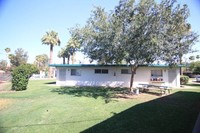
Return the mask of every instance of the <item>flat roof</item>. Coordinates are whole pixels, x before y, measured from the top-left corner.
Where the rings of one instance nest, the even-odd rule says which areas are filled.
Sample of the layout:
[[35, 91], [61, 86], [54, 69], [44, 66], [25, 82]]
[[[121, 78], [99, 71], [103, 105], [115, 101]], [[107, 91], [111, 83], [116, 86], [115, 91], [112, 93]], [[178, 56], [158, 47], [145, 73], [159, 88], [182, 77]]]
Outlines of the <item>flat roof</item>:
[[[130, 65], [126, 64], [49, 64], [50, 67], [130, 67]], [[153, 64], [149, 65], [141, 65], [138, 67], [169, 67], [169, 65], [161, 64]], [[177, 65], [179, 66], [175, 66], [178, 67], [182, 67], [182, 65]]]

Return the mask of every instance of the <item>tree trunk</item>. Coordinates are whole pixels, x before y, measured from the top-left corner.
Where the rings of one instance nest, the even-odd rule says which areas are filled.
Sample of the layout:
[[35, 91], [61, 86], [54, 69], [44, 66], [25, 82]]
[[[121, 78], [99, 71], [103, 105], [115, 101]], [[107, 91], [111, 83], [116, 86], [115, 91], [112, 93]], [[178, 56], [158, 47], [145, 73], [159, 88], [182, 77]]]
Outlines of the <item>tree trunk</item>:
[[63, 57], [63, 64], [67, 64], [65, 62], [65, 57]]
[[138, 67], [136, 66], [131, 66], [131, 74], [130, 85], [130, 89], [129, 87], [130, 92], [133, 92], [133, 86], [134, 76]]
[[[182, 55], [179, 55], [180, 62], [179, 62], [181, 66], [182, 64]], [[180, 67], [180, 75], [183, 75], [182, 67]]]
[[70, 58], [70, 56], [68, 56], [67, 59], [67, 64], [69, 64]]
[[[50, 59], [49, 64], [52, 64], [53, 62], [53, 45], [50, 45]], [[52, 67], [50, 67], [49, 70], [49, 78], [52, 78]]]
[[73, 65], [75, 61], [74, 55], [75, 57], [75, 55], [74, 53], [71, 58], [72, 62]]

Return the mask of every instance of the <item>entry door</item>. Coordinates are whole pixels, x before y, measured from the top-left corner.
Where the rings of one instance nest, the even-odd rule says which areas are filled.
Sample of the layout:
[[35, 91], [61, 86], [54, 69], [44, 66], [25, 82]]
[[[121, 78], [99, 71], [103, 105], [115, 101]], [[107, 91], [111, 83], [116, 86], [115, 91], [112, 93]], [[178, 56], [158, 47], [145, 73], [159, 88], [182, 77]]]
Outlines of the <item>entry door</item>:
[[176, 80], [177, 72], [176, 74], [176, 69], [169, 69], [168, 72], [168, 77], [169, 85], [172, 86], [177, 86]]
[[59, 80], [61, 81], [65, 81], [66, 79], [66, 69], [59, 69]]

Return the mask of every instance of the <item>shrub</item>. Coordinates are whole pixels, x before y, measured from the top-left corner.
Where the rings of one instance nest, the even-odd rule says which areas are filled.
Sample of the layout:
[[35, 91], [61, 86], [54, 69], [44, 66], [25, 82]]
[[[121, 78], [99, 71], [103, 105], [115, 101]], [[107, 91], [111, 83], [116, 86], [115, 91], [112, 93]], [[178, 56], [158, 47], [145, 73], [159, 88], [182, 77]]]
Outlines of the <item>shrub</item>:
[[38, 71], [38, 70], [34, 65], [28, 64], [24, 64], [22, 65], [21, 65], [15, 68], [12, 73], [12, 90], [20, 91], [28, 89], [27, 88], [28, 82], [30, 77], [31, 77], [33, 73], [37, 73]]
[[180, 84], [183, 85], [188, 83], [189, 79], [189, 77], [187, 76], [181, 76], [180, 79]]

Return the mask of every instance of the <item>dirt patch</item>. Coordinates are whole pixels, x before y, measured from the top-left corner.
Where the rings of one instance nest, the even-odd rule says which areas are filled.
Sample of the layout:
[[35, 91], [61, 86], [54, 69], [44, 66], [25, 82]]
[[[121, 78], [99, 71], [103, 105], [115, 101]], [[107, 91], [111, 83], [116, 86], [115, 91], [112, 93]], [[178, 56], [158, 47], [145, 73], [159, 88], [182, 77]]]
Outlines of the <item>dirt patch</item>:
[[6, 108], [11, 104], [12, 104], [13, 100], [9, 99], [0, 99], [0, 110], [2, 110]]
[[161, 97], [162, 96], [158, 96], [145, 93], [140, 93], [139, 95], [133, 94], [116, 94], [115, 99], [117, 100], [121, 100], [119, 101], [124, 100], [139, 99], [144, 100], [142, 101], [147, 101], [157, 98]]

